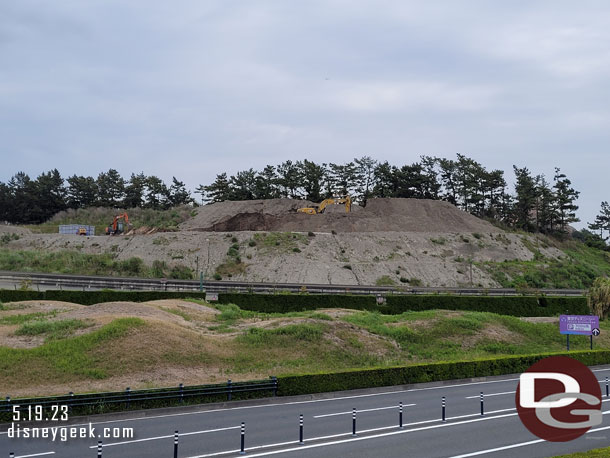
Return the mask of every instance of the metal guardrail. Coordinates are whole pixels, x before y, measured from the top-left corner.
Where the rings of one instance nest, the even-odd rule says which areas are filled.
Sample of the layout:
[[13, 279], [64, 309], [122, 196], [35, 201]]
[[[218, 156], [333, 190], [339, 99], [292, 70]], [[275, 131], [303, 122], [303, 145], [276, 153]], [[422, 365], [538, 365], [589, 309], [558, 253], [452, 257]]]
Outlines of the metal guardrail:
[[234, 395], [241, 393], [252, 393], [262, 391], [269, 391], [276, 397], [278, 388], [278, 382], [276, 377], [270, 377], [269, 381], [231, 382], [231, 380], [224, 384], [197, 386], [185, 386], [181, 384], [175, 388], [165, 388], [141, 390], [133, 390], [129, 388], [121, 392], [109, 392], [85, 394], [70, 394], [62, 396], [56, 396], [33, 398], [24, 398], [12, 399], [8, 396], [0, 402], [0, 413], [13, 412], [14, 406], [18, 406], [17, 411], [27, 411], [33, 407], [39, 406], [43, 409], [61, 405], [69, 408], [87, 406], [91, 407], [122, 403], [128, 406], [133, 403], [148, 401], [175, 400], [181, 403], [186, 401], [190, 398], [199, 398], [223, 395], [229, 402]]
[[201, 286], [208, 292], [273, 293], [282, 292], [306, 292], [312, 294], [347, 294], [364, 295], [413, 294], [445, 294], [499, 296], [512, 295], [582, 296], [586, 294], [586, 290], [572, 289], [525, 289], [503, 288], [473, 288], [428, 287], [386, 286], [311, 284], [216, 281], [207, 280], [202, 283], [190, 280], [152, 279], [117, 277], [85, 276], [37, 273], [14, 272], [0, 271], [0, 280], [16, 283], [27, 281], [31, 282], [31, 286], [46, 288], [90, 290], [106, 289], [160, 291], [199, 291]]

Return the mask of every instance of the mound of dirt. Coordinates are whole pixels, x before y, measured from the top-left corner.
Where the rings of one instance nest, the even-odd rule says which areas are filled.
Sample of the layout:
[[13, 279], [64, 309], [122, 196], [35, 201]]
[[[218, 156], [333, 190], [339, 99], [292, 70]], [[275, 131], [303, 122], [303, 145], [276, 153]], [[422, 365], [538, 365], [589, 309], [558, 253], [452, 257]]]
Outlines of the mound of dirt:
[[329, 210], [321, 214], [310, 215], [296, 212], [298, 208], [312, 206], [312, 202], [289, 199], [279, 199], [244, 201], [227, 201], [200, 207], [196, 216], [179, 226], [183, 230], [228, 232], [235, 231], [253, 231], [376, 232], [499, 232], [494, 226], [461, 210], [447, 202], [433, 200], [394, 198], [378, 198], [369, 200], [366, 207], [353, 206], [351, 213], [345, 213], [342, 205], [328, 207]]
[[12, 233], [20, 235], [28, 234], [32, 234], [30, 230], [26, 228], [18, 227], [4, 224], [0, 224], [0, 234], [3, 233]]

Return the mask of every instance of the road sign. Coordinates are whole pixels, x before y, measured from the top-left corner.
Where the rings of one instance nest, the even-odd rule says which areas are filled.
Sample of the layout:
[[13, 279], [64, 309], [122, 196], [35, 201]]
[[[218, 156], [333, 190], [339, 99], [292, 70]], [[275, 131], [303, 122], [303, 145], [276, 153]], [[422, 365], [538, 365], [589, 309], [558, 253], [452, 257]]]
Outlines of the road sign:
[[218, 294], [216, 293], [206, 293], [205, 299], [207, 302], [218, 301]]
[[560, 315], [560, 333], [570, 335], [599, 335], [599, 319], [597, 316], [585, 315]]

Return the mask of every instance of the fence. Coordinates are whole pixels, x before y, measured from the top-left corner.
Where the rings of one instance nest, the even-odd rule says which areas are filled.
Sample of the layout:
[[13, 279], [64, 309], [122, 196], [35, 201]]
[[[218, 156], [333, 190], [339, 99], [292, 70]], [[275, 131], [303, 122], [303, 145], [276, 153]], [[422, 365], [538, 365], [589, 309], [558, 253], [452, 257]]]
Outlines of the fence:
[[175, 404], [228, 401], [246, 398], [252, 393], [266, 392], [276, 397], [278, 389], [278, 382], [276, 376], [262, 381], [234, 382], [230, 380], [223, 384], [195, 386], [185, 386], [181, 384], [174, 388], [165, 388], [145, 390], [132, 390], [128, 387], [125, 391], [85, 394], [77, 394], [71, 393], [67, 395], [37, 398], [26, 398], [12, 399], [8, 396], [0, 402], [0, 422], [5, 416], [9, 421], [15, 411], [32, 413], [32, 409], [37, 407], [41, 412], [54, 406], [66, 406], [74, 413], [98, 413], [110, 411], [126, 410], [134, 408], [161, 407]]

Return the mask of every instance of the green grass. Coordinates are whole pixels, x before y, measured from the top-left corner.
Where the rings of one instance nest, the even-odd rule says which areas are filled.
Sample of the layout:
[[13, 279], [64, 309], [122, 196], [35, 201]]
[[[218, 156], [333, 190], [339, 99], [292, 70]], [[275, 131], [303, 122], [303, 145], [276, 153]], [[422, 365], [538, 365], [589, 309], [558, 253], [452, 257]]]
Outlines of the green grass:
[[76, 319], [68, 319], [55, 321], [43, 320], [29, 321], [22, 324], [21, 327], [16, 330], [15, 335], [35, 336], [44, 335], [47, 340], [52, 340], [63, 339], [71, 335], [79, 329], [90, 327], [92, 324]]
[[192, 270], [185, 266], [177, 265], [170, 268], [163, 262], [157, 262], [151, 267], [147, 266], [141, 258], [135, 257], [124, 260], [117, 260], [114, 253], [94, 254], [88, 254], [77, 251], [63, 251], [53, 252], [33, 250], [10, 250], [0, 248], [0, 270], [31, 272], [43, 272], [88, 275], [131, 276], [154, 278], [161, 278], [166, 277], [178, 279], [191, 279], [193, 275]]
[[392, 278], [387, 275], [385, 275], [380, 277], [375, 281], [376, 286], [392, 286], [396, 285], [396, 283]]
[[610, 456], [610, 447], [606, 448], [601, 448], [592, 450], [585, 452], [579, 452], [571, 454], [556, 456], [556, 458], [605, 458]]
[[167, 312], [181, 317], [186, 321], [191, 321], [194, 319], [189, 314], [179, 309], [164, 307], [160, 307], [160, 309]]
[[0, 318], [0, 324], [13, 325], [23, 324], [24, 323], [35, 320], [41, 320], [51, 316], [54, 316], [59, 312], [55, 311], [49, 312], [40, 312], [28, 314], [22, 314], [5, 316]]
[[284, 346], [289, 340], [291, 345], [298, 341], [305, 342], [313, 342], [319, 340], [322, 336], [326, 328], [325, 326], [317, 324], [293, 324], [274, 329], [250, 328], [243, 334], [237, 338], [238, 342], [243, 344], [259, 346]]
[[299, 233], [287, 232], [272, 232], [268, 233], [255, 233], [252, 240], [253, 240], [262, 252], [298, 252], [294, 249], [300, 249], [303, 245], [308, 245], [310, 241], [307, 235]]
[[122, 318], [114, 321], [93, 332], [81, 336], [65, 339], [49, 340], [39, 347], [28, 349], [20, 349], [0, 347], [0, 385], [11, 380], [21, 380], [27, 375], [28, 386], [38, 383], [43, 384], [50, 380], [54, 383], [70, 382], [76, 379], [102, 379], [109, 376], [109, 372], [122, 370], [115, 361], [107, 361], [106, 365], [92, 354], [93, 350], [102, 348], [113, 341], [127, 334], [130, 329], [144, 325], [144, 321], [136, 318]]

